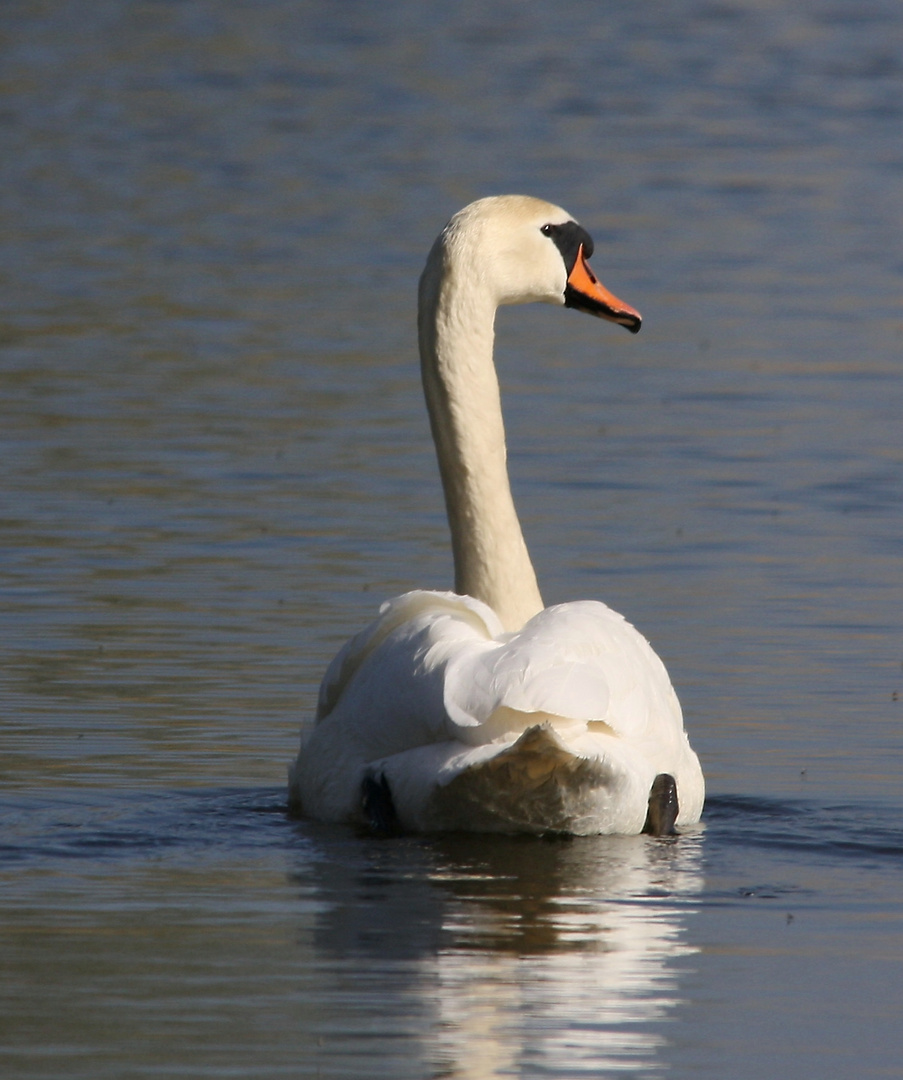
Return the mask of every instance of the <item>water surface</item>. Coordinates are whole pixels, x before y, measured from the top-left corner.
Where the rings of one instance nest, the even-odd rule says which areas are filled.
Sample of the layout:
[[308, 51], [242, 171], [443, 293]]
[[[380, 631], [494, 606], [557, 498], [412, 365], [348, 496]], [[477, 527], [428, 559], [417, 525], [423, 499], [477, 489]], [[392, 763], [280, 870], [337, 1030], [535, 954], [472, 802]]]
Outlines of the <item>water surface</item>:
[[[0, 37], [0, 910], [0, 1067], [8, 1076], [489, 1077], [653, 1076], [737, 1078], [902, 1076], [900, 727], [903, 720], [903, 408], [900, 214], [903, 16], [894, 0], [637, 4], [554, 4], [79, 2], [37, 5], [11, 0]], [[673, 843], [640, 838], [537, 841], [451, 837], [382, 841], [286, 819], [283, 778], [328, 659], [384, 598], [412, 587], [447, 587], [452, 573], [441, 496], [418, 381], [412, 305], [423, 257], [446, 218], [471, 198], [506, 190], [533, 193], [565, 206], [595, 235], [599, 276], [646, 316], [640, 336], [545, 306], [500, 312], [498, 348], [516, 498], [547, 602], [595, 596], [626, 613], [668, 663], [712, 793], [701, 828]]]

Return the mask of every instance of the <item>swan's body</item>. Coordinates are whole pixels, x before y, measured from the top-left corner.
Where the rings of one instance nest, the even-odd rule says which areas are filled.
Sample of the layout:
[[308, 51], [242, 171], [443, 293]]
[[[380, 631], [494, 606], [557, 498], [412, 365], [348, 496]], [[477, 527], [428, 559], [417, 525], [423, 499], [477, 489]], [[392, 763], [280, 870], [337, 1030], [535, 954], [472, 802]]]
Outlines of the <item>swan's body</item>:
[[666, 670], [646, 640], [624, 618], [594, 600], [544, 607], [511, 497], [497, 377], [493, 362], [494, 313], [500, 304], [540, 300], [572, 306], [639, 330], [640, 315], [606, 291], [588, 268], [593, 241], [563, 210], [540, 200], [509, 196], [479, 200], [457, 213], [433, 246], [420, 285], [420, 345], [424, 386], [447, 505], [455, 564], [455, 593], [415, 591], [384, 604], [376, 621], [348, 642], [332, 662], [321, 685], [316, 725], [306, 738], [290, 775], [290, 802], [296, 810], [325, 821], [373, 821], [406, 829], [604, 833], [660, 832], [699, 820], [704, 797], [703, 773], [684, 733], [681, 711]]

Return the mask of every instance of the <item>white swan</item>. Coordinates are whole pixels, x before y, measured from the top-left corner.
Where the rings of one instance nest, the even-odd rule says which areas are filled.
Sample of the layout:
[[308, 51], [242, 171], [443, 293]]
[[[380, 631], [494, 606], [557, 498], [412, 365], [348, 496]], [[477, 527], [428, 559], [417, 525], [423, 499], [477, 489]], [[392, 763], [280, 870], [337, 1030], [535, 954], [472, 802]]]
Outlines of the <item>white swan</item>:
[[454, 216], [431, 249], [419, 289], [419, 332], [423, 382], [443, 483], [453, 546], [456, 593], [415, 591], [384, 603], [376, 620], [346, 644], [330, 665], [321, 685], [316, 723], [304, 739], [288, 781], [291, 810], [325, 821], [367, 821], [380, 829], [562, 832], [573, 834], [667, 832], [700, 819], [704, 797], [703, 773], [684, 731], [680, 707], [663, 664], [645, 639], [621, 616], [595, 600], [544, 607], [512, 499], [507, 472], [504, 431], [493, 354], [494, 318], [498, 305], [539, 301], [568, 305], [639, 331], [641, 316], [602, 287], [585, 260], [594, 250], [590, 237], [564, 210], [533, 197], [503, 196], [475, 201]]

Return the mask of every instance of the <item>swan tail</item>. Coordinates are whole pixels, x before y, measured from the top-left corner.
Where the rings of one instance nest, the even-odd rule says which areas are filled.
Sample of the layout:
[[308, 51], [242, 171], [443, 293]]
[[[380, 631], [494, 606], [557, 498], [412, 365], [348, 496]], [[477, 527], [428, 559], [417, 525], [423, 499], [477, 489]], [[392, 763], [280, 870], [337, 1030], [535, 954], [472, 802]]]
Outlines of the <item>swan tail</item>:
[[510, 744], [465, 748], [459, 743], [420, 749], [410, 755], [445, 755], [444, 762], [431, 761], [433, 781], [417, 790], [411, 782], [415, 761], [408, 753], [386, 759], [371, 768], [383, 778], [392, 796], [400, 825], [413, 831], [474, 831], [483, 832], [586, 835], [604, 833], [639, 833], [644, 825], [652, 776], [642, 780], [604, 754], [586, 755], [573, 751], [548, 722], [531, 726]]

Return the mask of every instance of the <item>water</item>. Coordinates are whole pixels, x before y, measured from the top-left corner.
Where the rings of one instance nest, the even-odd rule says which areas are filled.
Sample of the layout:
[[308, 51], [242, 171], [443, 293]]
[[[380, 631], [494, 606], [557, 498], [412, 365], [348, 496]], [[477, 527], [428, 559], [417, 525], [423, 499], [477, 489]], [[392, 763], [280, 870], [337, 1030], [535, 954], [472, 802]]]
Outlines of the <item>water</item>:
[[3, 1061], [6, 1076], [183, 1075], [417, 1077], [657, 1075], [666, 1066], [679, 1076], [894, 1075], [899, 1067], [901, 826], [872, 806], [714, 796], [704, 830], [669, 843], [642, 837], [543, 841], [508, 838], [448, 837], [383, 841], [287, 821], [281, 789], [134, 792], [128, 791], [6, 797], [2, 947], [4, 960]]
[[[650, 1077], [902, 1076], [903, 832], [898, 778], [903, 714], [903, 410], [900, 216], [903, 16], [893, 0], [625, 4], [534, 3], [11, 3], [5, 4], [0, 49], [0, 546], [0, 1067], [6, 1077]], [[545, 842], [471, 837], [382, 841], [286, 819], [283, 777], [327, 660], [387, 595], [451, 580], [446, 525], [417, 377], [412, 299], [424, 254], [447, 216], [473, 197], [522, 190], [564, 204], [594, 233], [600, 277], [646, 316], [639, 337], [553, 308], [503, 310], [498, 344], [516, 498], [547, 602], [599, 596], [634, 620], [667, 660], [712, 792], [701, 829], [674, 842], [635, 838]]]

